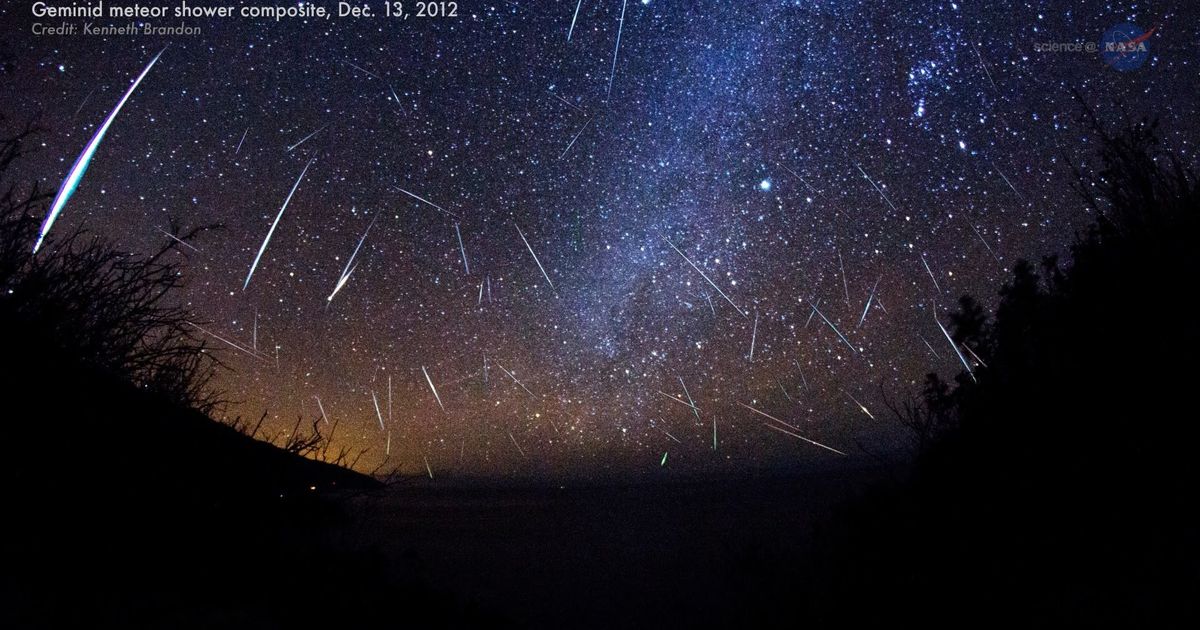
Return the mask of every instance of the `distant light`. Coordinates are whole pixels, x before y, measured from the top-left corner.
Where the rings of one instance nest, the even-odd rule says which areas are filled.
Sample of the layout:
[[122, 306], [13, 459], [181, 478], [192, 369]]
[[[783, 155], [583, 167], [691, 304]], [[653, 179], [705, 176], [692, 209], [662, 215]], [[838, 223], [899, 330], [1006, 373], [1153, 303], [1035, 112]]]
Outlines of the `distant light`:
[[65, 72], [65, 65], [60, 65], [59, 64], [58, 69], [60, 72]]
[[959, 148], [962, 150], [966, 150], [966, 146], [965, 142], [960, 140], [958, 143]]
[[768, 179], [763, 179], [759, 184], [760, 190], [764, 191], [768, 191], [771, 189], [772, 185], [771, 181]]

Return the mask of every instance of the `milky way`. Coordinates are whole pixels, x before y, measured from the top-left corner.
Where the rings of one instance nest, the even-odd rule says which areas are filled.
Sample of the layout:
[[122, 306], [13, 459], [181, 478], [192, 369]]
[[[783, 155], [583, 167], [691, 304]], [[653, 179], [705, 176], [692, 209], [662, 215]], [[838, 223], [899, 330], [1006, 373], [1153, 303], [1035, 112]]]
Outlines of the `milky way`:
[[[892, 2], [564, 2], [459, 2], [459, 17], [424, 21], [211, 22], [196, 36], [175, 38], [115, 121], [55, 229], [87, 227], [132, 252], [151, 252], [174, 217], [189, 225], [224, 223], [177, 253], [189, 286], [181, 296], [209, 331], [253, 350], [213, 346], [230, 368], [218, 382], [231, 401], [224, 417], [268, 415], [272, 432], [288, 430], [298, 416], [338, 420], [338, 443], [368, 450], [358, 467], [370, 470], [384, 458], [408, 474], [671, 474], [813, 466], [902, 448], [883, 400], [917, 389], [928, 371], [954, 375], [968, 362], [940, 331], [959, 295], [973, 293], [989, 304], [1016, 259], [1063, 251], [1092, 216], [1068, 188], [1067, 158], [1086, 162], [1093, 147], [1071, 93], [1075, 89], [1105, 117], [1157, 115], [1164, 141], [1191, 159], [1197, 134], [1197, 20], [1184, 3], [922, 3]], [[39, 112], [46, 131], [20, 168], [24, 179], [56, 187], [118, 99], [168, 40], [155, 37], [34, 38], [24, 7], [5, 9], [1, 108], [11, 121]], [[1156, 28], [1145, 65], [1125, 72], [1106, 66], [1097, 52], [1037, 52], [1043, 42], [1099, 41], [1104, 30], [1125, 22]], [[247, 274], [290, 190], [311, 162], [249, 280]]]

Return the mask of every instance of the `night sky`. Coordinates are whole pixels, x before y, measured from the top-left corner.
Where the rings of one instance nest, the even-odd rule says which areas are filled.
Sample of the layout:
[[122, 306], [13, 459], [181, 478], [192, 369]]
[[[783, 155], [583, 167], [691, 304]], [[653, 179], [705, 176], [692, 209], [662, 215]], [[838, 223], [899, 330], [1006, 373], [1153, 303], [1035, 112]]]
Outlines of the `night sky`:
[[[225, 417], [268, 415], [269, 433], [290, 430], [298, 414], [338, 420], [337, 444], [369, 449], [357, 467], [396, 466], [404, 473], [509, 476], [697, 474], [829, 465], [903, 447], [883, 399], [917, 389], [930, 370], [949, 376], [963, 368], [941, 329], [960, 294], [973, 293], [989, 305], [1016, 259], [1063, 251], [1092, 217], [1070, 190], [1063, 156], [1085, 161], [1093, 147], [1069, 91], [1077, 89], [1104, 115], [1158, 116], [1164, 141], [1191, 159], [1196, 151], [1200, 41], [1190, 3], [634, 2], [583, 0], [568, 43], [576, 2], [463, 2], [457, 19], [190, 22], [205, 32], [193, 37], [32, 37], [28, 2], [6, 2], [2, 11], [0, 106], [9, 127], [37, 113], [46, 129], [17, 176], [54, 190], [135, 77], [171, 43], [117, 117], [51, 235], [84, 225], [131, 252], [147, 253], [164, 243], [169, 222], [225, 224], [177, 253], [188, 287], [181, 295], [207, 331], [251, 350], [242, 352], [212, 337], [213, 349], [230, 368], [217, 381], [232, 402]], [[1153, 29], [1144, 66], [1120, 72], [1094, 52], [1036, 52], [1037, 43], [1099, 41], [1106, 29], [1127, 22]], [[268, 231], [300, 175], [304, 173], [246, 289], [242, 286]], [[339, 282], [364, 233], [348, 279]]]

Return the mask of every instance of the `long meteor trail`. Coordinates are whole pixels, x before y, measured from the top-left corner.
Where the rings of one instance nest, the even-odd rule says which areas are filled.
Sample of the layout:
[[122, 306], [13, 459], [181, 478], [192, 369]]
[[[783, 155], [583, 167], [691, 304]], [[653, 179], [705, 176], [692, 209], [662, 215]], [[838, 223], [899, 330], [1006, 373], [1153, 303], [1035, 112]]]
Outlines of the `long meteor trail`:
[[458, 223], [455, 223], [455, 229], [465, 270], [466, 274], [470, 276], [470, 269], [461, 234], [460, 228]]
[[619, 53], [620, 44], [627, 2], [627, 0], [623, 0], [618, 31], [615, 45], [611, 70], [606, 94], [610, 94], [612, 86]]
[[585, 123], [575, 135], [557, 159], [561, 159], [568, 153], [571, 148], [586, 129], [592, 120], [589, 118]]
[[729, 303], [733, 306], [738, 313], [744, 317], [748, 317], [747, 313], [741, 310], [722, 289], [718, 286], [693, 262], [677, 247], [673, 243], [670, 239], [663, 239], [690, 265]]
[[[765, 426], [792, 436], [819, 447], [844, 456], [848, 454], [841, 451], [810, 439], [801, 435], [764, 422]], [[797, 430], [798, 428], [771, 415], [738, 401], [739, 405], [784, 426]]]
[[448, 215], [457, 218], [461, 218], [456, 214], [447, 210], [440, 206], [424, 198], [397, 186], [396, 189], [412, 198], [430, 206]]
[[377, 417], [381, 430], [386, 430], [377, 397], [374, 391], [371, 392], [372, 399], [376, 413], [377, 413]]
[[288, 147], [286, 151], [290, 152], [302, 144], [328, 127], [332, 123], [328, 123], [323, 126], [309, 134], [302, 139], [298, 142]]
[[304, 177], [308, 169], [316, 158], [313, 156], [306, 165], [299, 176], [281, 207], [256, 256], [250, 268], [244, 283], [243, 290], [247, 288], [255, 270], [283, 214]]
[[957, 344], [953, 339], [937, 317], [935, 312], [934, 317], [935, 323], [936, 323], [948, 342], [954, 350], [958, 358], [973, 380], [977, 382], [974, 373], [969, 364], [959, 349]]
[[582, 0], [578, 0], [576, 8], [574, 12], [570, 27], [567, 36], [567, 41], [570, 42], [582, 2]]
[[842, 333], [814, 304], [813, 309], [816, 313], [838, 336], [851, 350], [853, 352], [857, 354], [857, 350], [849, 340]]
[[555, 290], [553, 283], [535, 253], [525, 236], [518, 226], [515, 226], [519, 234], [526, 245], [531, 255], [547, 281], [551, 289]]
[[876, 191], [891, 208], [893, 211], [898, 212], [896, 207], [877, 184], [870, 177], [862, 168], [862, 167], [856, 164], [856, 166], [860, 172]]
[[354, 261], [365, 240], [378, 215], [376, 215], [366, 229], [348, 261], [333, 291], [327, 298], [327, 303], [331, 302], [336, 295], [345, 285], [353, 272], [356, 268]]
[[443, 412], [445, 411], [444, 407], [439, 395], [425, 366], [422, 366], [422, 370], [424, 375], [431, 390], [435, 397], [435, 398]]
[[77, 158], [56, 195], [49, 211], [40, 228], [38, 237], [33, 248], [34, 254], [39, 250], [46, 236], [67, 203], [77, 189], [101, 142], [117, 115], [165, 50], [154, 56], [149, 63], [128, 89]]

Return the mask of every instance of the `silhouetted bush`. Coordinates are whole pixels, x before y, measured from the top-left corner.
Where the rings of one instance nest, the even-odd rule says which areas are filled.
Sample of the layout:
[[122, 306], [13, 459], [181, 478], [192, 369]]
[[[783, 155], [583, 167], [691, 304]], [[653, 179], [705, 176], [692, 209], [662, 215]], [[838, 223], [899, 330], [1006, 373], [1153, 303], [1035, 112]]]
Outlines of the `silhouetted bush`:
[[[23, 195], [11, 184], [0, 198], [0, 323], [5, 334], [43, 343], [183, 405], [208, 414], [220, 400], [210, 386], [217, 364], [189, 321], [189, 313], [173, 301], [175, 290], [181, 285], [181, 269], [170, 257], [181, 243], [210, 227], [199, 228], [177, 235], [149, 257], [123, 253], [99, 237], [77, 230], [62, 237], [50, 234], [38, 255], [31, 252], [48, 198], [35, 188]], [[14, 136], [0, 139], [0, 186], [10, 163], [21, 155], [24, 142], [35, 129], [28, 126]]]

